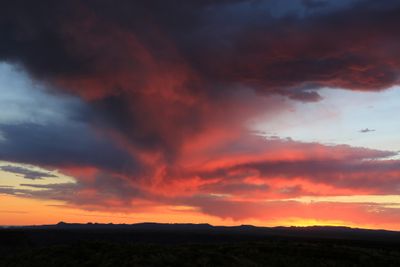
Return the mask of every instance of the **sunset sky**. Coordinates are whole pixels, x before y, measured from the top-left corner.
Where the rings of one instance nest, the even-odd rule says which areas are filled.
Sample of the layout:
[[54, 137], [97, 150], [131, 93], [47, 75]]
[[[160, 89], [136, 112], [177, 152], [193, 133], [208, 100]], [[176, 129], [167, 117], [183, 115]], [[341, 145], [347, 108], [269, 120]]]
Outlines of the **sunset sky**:
[[264, 226], [343, 225], [353, 227], [400, 230], [400, 0], [170, 0], [117, 1], [105, 0], [15, 0], [3, 2], [0, 11], [0, 225], [25, 225], [67, 222], [134, 223], [138, 222], [207, 223], [218, 225], [250, 224]]

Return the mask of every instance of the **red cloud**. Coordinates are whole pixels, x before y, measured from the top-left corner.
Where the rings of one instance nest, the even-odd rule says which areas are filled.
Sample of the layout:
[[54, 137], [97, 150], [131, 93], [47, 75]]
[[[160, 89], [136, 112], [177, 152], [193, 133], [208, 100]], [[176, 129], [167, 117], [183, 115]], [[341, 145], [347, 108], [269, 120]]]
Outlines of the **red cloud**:
[[[395, 3], [390, 6], [363, 1], [338, 10], [304, 16], [276, 17], [258, 13], [245, 17], [239, 11], [229, 25], [215, 18], [214, 11], [224, 17], [232, 6], [232, 1], [192, 1], [182, 4], [153, 1], [142, 3], [135, 1], [64, 1], [57, 3], [50, 1], [35, 2], [19, 0], [8, 3], [0, 12], [0, 31], [2, 35], [0, 59], [21, 64], [38, 80], [50, 84], [54, 90], [79, 96], [89, 108], [81, 122], [93, 128], [117, 147], [111, 166], [104, 168], [103, 158], [93, 161], [89, 152], [79, 167], [54, 160], [58, 149], [50, 150], [55, 154], [33, 160], [31, 154], [2, 155], [3, 159], [53, 167], [77, 178], [77, 185], [44, 186], [40, 192], [26, 190], [6, 191], [33, 197], [60, 199], [72, 205], [94, 208], [133, 209], [136, 203], [192, 205], [209, 214], [237, 219], [254, 217], [268, 219], [267, 212], [276, 216], [304, 216], [313, 211], [302, 204], [281, 201], [273, 204], [257, 204], [264, 199], [281, 200], [290, 196], [360, 194], [399, 194], [399, 160], [385, 160], [396, 153], [346, 146], [333, 146], [284, 140], [264, 140], [248, 133], [246, 125], [252, 118], [264, 112], [271, 116], [288, 105], [281, 96], [302, 101], [320, 101], [317, 90], [324, 86], [376, 92], [399, 83], [400, 6]], [[312, 216], [326, 219], [345, 218], [367, 220], [370, 213], [362, 206], [351, 206], [335, 217], [322, 203]], [[36, 146], [27, 143], [27, 151]], [[48, 140], [42, 140], [44, 148]], [[63, 153], [71, 152], [63, 147]]]

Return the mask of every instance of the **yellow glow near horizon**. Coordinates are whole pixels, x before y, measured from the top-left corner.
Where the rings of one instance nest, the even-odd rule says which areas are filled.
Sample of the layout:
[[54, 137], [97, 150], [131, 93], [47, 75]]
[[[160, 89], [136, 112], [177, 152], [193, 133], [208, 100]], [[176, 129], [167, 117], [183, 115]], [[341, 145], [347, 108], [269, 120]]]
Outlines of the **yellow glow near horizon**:
[[310, 218], [290, 218], [281, 222], [279, 225], [286, 226], [295, 226], [299, 227], [314, 226], [343, 226], [354, 227], [356, 226], [347, 222], [336, 220], [338, 221], [332, 220], [321, 220]]
[[55, 170], [51, 171], [40, 168], [36, 166], [21, 164], [12, 163], [10, 162], [0, 161], [0, 167], [7, 166], [12, 166], [19, 167], [23, 168], [27, 170], [37, 171], [51, 174], [57, 177], [48, 177], [41, 179], [27, 179], [23, 177], [23, 175], [15, 173], [5, 171], [0, 169], [0, 187], [12, 187], [17, 189], [41, 190], [33, 187], [23, 186], [23, 184], [27, 184], [44, 185], [58, 183], [73, 183], [76, 181], [72, 178], [62, 174]]

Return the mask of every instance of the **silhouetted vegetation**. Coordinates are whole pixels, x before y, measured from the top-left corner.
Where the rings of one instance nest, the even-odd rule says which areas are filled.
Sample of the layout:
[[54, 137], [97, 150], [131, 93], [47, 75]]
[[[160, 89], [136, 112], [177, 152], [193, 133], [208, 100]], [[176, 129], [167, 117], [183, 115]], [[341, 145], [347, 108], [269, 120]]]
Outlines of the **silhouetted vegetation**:
[[[400, 266], [400, 239], [396, 239], [398, 232], [373, 231], [345, 228], [260, 228], [243, 226], [235, 228], [217, 228], [205, 225], [172, 225], [142, 224], [117, 226], [109, 225], [70, 225], [9, 229], [0, 231], [0, 266], [117, 266], [386, 266]], [[341, 238], [334, 238], [333, 232], [342, 232]], [[359, 238], [362, 236], [370, 238]]]

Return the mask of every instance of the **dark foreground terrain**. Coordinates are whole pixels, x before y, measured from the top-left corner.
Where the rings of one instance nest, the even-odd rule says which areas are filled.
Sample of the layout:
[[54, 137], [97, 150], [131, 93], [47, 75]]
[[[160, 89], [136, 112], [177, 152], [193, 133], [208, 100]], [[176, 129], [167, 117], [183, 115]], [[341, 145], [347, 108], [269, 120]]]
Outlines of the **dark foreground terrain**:
[[0, 266], [400, 266], [400, 232], [365, 230], [340, 227], [270, 228], [262, 228], [249, 226], [227, 227], [215, 227], [204, 224], [197, 225], [187, 224], [153, 224], [149, 223], [132, 225], [74, 224], [61, 224], [50, 226], [22, 227], [0, 230]]

